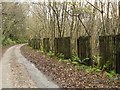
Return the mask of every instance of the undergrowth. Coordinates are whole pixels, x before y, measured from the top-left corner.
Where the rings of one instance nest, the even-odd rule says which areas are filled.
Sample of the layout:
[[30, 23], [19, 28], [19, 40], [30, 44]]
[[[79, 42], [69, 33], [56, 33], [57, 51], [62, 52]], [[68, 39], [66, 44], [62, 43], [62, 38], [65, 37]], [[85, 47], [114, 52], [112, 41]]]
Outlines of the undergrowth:
[[[83, 59], [83, 60], [78, 57], [77, 55], [73, 55], [71, 59], [65, 59], [63, 54], [61, 53], [60, 53], [56, 55], [55, 54], [54, 52], [50, 51], [46, 54], [51, 57], [56, 57], [59, 61], [64, 62], [67, 64], [73, 64], [74, 65], [76, 70], [84, 71], [88, 73], [98, 73], [98, 74], [102, 72], [103, 69], [100, 69], [99, 65], [100, 63], [99, 64], [100, 60], [100, 57], [98, 56], [94, 56], [92, 57], [93, 65], [92, 66], [88, 66], [86, 65], [86, 61], [90, 59], [88, 58]], [[111, 70], [109, 71], [105, 71], [105, 75], [109, 77], [110, 78], [115, 78], [117, 76], [118, 77], [119, 76], [120, 78], [120, 76], [116, 74], [115, 70]], [[107, 68], [107, 66], [110, 66], [106, 64], [105, 66], [104, 64], [104, 68]], [[41, 50], [39, 51], [43, 53], [45, 51]]]
[[17, 42], [13, 41], [9, 38], [5, 39], [4, 40], [3, 38], [2, 43], [3, 46], [10, 45], [15, 45], [16, 43]]

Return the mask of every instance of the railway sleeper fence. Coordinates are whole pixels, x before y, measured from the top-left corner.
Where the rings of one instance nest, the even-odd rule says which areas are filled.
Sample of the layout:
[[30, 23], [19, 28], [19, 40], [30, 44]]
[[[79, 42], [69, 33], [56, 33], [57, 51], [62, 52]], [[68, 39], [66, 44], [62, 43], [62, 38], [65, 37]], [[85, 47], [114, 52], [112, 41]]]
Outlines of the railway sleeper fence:
[[43, 38], [43, 49], [45, 53], [46, 51], [46, 53], [50, 51], [50, 42], [49, 38]]
[[77, 50], [78, 56], [82, 61], [84, 64], [88, 65], [92, 65], [91, 52], [90, 39], [90, 37], [88, 36], [82, 36], [78, 38], [77, 41]]
[[[108, 36], [99, 36], [99, 54], [101, 58], [100, 61], [100, 66], [101, 68], [105, 68], [106, 64], [108, 64], [108, 69], [111, 70], [113, 69], [117, 71], [116, 72], [120, 74], [120, 35], [110, 35]], [[92, 65], [92, 61], [91, 56], [92, 58], [91, 52], [92, 48], [91, 50], [90, 41], [91, 37], [86, 36], [82, 36], [77, 39], [77, 51], [78, 57], [82, 60], [86, 60], [87, 65]], [[70, 37], [58, 37], [60, 38], [55, 38], [54, 41], [54, 46], [55, 48], [53, 52], [55, 52], [55, 55], [63, 54], [65, 59], [71, 58], [72, 56], [71, 46], [71, 42]], [[36, 38], [29, 40], [28, 41], [29, 46], [30, 46], [34, 49], [39, 49], [41, 46], [40, 41], [41, 43], [41, 40], [39, 39], [34, 39]], [[42, 40], [43, 42], [43, 47], [45, 52], [49, 52], [50, 50], [50, 42], [49, 38], [45, 38]]]
[[100, 57], [101, 57], [100, 62], [100, 67], [102, 68], [106, 68], [106, 66], [108, 70], [114, 70], [112, 69], [116, 70], [116, 72], [120, 74], [120, 35], [111, 35], [107, 36], [100, 36], [99, 39], [99, 43]]
[[28, 45], [34, 49], [40, 49], [41, 47], [41, 39], [32, 38], [34, 39], [29, 39], [28, 41]]
[[61, 37], [59, 38], [55, 38], [54, 41], [55, 51], [55, 55], [63, 54], [65, 59], [68, 59], [72, 57], [71, 48], [71, 44], [70, 37]]

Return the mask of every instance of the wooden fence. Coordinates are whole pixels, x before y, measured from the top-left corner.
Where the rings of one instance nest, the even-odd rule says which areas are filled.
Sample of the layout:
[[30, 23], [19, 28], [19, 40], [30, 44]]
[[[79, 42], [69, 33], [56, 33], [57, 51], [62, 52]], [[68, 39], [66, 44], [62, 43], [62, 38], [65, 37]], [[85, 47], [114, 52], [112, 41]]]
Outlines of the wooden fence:
[[120, 35], [117, 35], [116, 38], [116, 73], [119, 73], [120, 75]]
[[39, 39], [31, 39], [29, 40], [28, 41], [28, 45], [32, 47], [34, 49], [40, 49], [41, 45], [41, 40]]
[[[103, 66], [107, 63], [109, 67], [108, 69], [111, 70], [113, 69], [117, 71], [116, 72], [120, 74], [120, 35], [110, 35], [108, 36], [99, 36], [99, 51], [101, 59], [100, 60], [100, 67], [103, 68]], [[92, 64], [91, 55], [92, 57], [91, 53], [91, 49], [90, 40], [91, 38], [87, 36], [82, 36], [77, 39], [77, 44], [78, 56], [81, 60], [85, 60], [86, 58], [90, 58], [87, 60], [86, 61], [87, 65], [91, 65]], [[71, 50], [71, 46], [70, 37], [63, 37], [59, 38], [55, 38], [54, 40], [55, 54], [58, 55], [56, 54], [60, 54], [62, 53], [66, 59], [70, 58], [72, 57]], [[29, 46], [31, 46], [35, 49], [39, 49], [40, 47], [40, 41], [42, 40], [38, 39], [32, 39], [28, 41]], [[45, 52], [49, 52], [50, 50], [50, 43], [49, 38], [44, 38], [43, 41], [43, 47], [45, 51]]]
[[[108, 69], [112, 69], [113, 67], [113, 65], [112, 64], [115, 63], [116, 54], [115, 56], [116, 52], [115, 47], [115, 36], [100, 36], [99, 39], [100, 53], [101, 60], [100, 61], [100, 65], [102, 69], [104, 65], [109, 62], [110, 65], [109, 66], [110, 68]], [[113, 62], [113, 60], [114, 60], [114, 61]], [[113, 63], [111, 63], [111, 62], [112, 62]]]
[[49, 52], [50, 50], [50, 43], [49, 38], [44, 38], [43, 41], [43, 48], [45, 52]]
[[108, 70], [111, 70], [116, 68], [116, 72], [119, 72], [120, 73], [119, 69], [120, 71], [120, 35], [111, 35], [109, 36], [101, 36], [99, 37], [100, 55], [101, 56], [100, 65], [102, 67], [106, 64], [110, 65], [109, 66]]
[[[78, 50], [77, 48], [78, 53], [78, 57], [82, 60], [86, 60], [85, 59], [87, 60], [85, 61], [87, 65], [91, 65], [92, 64], [91, 55], [91, 50], [90, 41], [90, 37], [86, 36], [82, 36], [78, 38], [77, 41], [77, 46]], [[90, 59], [87, 59], [88, 58]]]
[[28, 42], [28, 44], [31, 48], [32, 46], [32, 39], [29, 39]]
[[64, 58], [69, 59], [67, 58], [71, 58], [71, 48], [70, 37], [62, 37], [60, 38], [55, 38], [54, 42], [55, 50], [55, 54], [63, 54], [64, 56]]
[[36, 39], [36, 43], [37, 41], [36, 45], [36, 49], [40, 49], [41, 47], [41, 40], [40, 39]]

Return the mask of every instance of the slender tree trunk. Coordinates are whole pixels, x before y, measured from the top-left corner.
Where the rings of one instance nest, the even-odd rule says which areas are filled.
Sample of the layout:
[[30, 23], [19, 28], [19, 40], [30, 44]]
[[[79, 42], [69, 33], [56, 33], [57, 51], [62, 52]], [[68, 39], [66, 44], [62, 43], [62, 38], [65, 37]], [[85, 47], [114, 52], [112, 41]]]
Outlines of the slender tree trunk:
[[[94, 15], [91, 17], [91, 25], [90, 30], [91, 36], [90, 34], [91, 38], [90, 41], [91, 39], [91, 52], [93, 56], [98, 54], [97, 49], [96, 51], [97, 48], [96, 47], [97, 43], [96, 42], [97, 38], [96, 31], [97, 33], [96, 28], [96, 22], [95, 17], [96, 15], [95, 14], [97, 11], [94, 7], [93, 10]], [[94, 3], [97, 8], [97, 2]]]
[[118, 10], [119, 8], [119, 17], [118, 21], [119, 23], [118, 32], [120, 35], [120, 0], [118, 4], [119, 6]]
[[106, 33], [109, 34], [110, 33], [109, 30], [110, 32], [109, 28], [110, 30], [109, 25], [109, 10], [110, 6], [109, 8], [110, 4], [109, 0], [108, 1], [107, 12], [107, 16], [106, 29]]
[[102, 27], [103, 31], [102, 34], [105, 35], [106, 29], [105, 31], [105, 26], [104, 17], [103, 8], [103, 4], [101, 2], [101, 6], [102, 10], [101, 13], [102, 17], [102, 21], [103, 29]]

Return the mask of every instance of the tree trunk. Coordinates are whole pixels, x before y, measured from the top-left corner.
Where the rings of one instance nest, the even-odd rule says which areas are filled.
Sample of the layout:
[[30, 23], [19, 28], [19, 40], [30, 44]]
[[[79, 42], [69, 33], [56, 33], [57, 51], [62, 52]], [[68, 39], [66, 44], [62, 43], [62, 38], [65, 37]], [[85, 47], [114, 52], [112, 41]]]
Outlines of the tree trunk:
[[109, 25], [109, 12], [110, 4], [109, 0], [108, 1], [107, 12], [107, 16], [106, 29], [106, 33], [109, 34], [110, 33], [109, 30], [110, 32], [109, 28], [110, 30]]
[[118, 4], [119, 6], [119, 18], [118, 22], [119, 22], [118, 32], [120, 35], [120, 0]]

